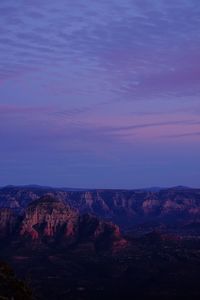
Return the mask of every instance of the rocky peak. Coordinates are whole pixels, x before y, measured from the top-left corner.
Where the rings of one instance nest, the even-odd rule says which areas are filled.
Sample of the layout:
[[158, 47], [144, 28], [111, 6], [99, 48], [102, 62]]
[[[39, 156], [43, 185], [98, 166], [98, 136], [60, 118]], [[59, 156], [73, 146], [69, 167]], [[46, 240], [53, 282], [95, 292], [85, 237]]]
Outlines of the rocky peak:
[[67, 204], [62, 201], [56, 199], [49, 195], [44, 195], [46, 196], [40, 198], [39, 200], [35, 201], [28, 206], [25, 212], [24, 220], [23, 220], [20, 232], [22, 236], [26, 235], [32, 237], [32, 239], [36, 239], [45, 237], [53, 237], [61, 234], [67, 236], [73, 235], [75, 232], [75, 225], [77, 222], [78, 214], [75, 210], [70, 208]]
[[47, 195], [30, 204], [27, 208], [21, 225], [20, 234], [21, 238], [28, 238], [35, 242], [39, 241], [41, 243], [57, 242], [57, 246], [60, 242], [63, 245], [71, 244], [90, 243], [94, 244], [94, 248], [103, 249], [115, 247], [115, 248], [125, 244], [125, 240], [121, 236], [119, 227], [111, 223], [100, 220], [96, 217], [89, 214], [80, 215], [77, 211], [64, 202], [56, 199], [49, 195]]

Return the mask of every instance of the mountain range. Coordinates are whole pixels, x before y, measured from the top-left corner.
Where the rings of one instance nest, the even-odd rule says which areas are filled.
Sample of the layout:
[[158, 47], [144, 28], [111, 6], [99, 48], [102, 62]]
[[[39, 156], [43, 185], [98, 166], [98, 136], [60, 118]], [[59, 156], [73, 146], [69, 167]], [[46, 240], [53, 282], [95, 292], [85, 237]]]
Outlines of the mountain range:
[[[137, 190], [72, 190], [57, 188], [34, 186], [7, 186], [0, 189], [0, 259], [10, 264], [24, 283], [16, 279], [26, 289], [20, 292], [25, 294], [30, 292], [27, 286], [32, 288], [33, 299], [43, 300], [68, 299], [74, 300], [107, 299], [178, 299], [187, 296], [192, 299], [199, 299], [200, 295], [199, 283], [200, 263], [200, 189], [195, 189], [179, 186], [180, 187]], [[0, 282], [0, 299], [8, 293], [9, 281], [9, 276], [2, 287]], [[18, 299], [27, 299], [20, 296], [15, 296], [19, 289], [13, 289], [12, 295]]]
[[165, 224], [169, 226], [180, 224], [184, 224], [188, 222], [196, 222], [200, 221], [200, 189], [189, 188], [181, 186], [165, 189], [161, 189], [154, 191], [148, 189], [140, 190], [73, 190], [73, 191], [64, 189], [35, 186], [24, 186], [20, 187], [8, 186], [0, 189], [0, 209], [5, 208], [9, 209], [14, 213], [19, 215], [23, 214], [28, 205], [46, 195], [50, 196], [69, 205], [73, 209], [78, 210], [80, 214], [88, 213], [105, 220], [109, 220], [119, 225], [122, 230], [126, 230], [146, 223]]

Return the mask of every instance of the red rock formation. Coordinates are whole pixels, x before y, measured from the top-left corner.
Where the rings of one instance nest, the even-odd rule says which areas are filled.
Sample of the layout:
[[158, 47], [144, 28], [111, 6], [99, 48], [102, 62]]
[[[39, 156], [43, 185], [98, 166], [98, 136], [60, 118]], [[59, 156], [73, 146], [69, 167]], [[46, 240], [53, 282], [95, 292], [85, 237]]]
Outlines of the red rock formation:
[[[73, 191], [65, 189], [57, 189], [37, 187], [8, 187], [0, 189], [0, 207], [8, 207], [18, 212], [18, 211], [23, 212], [30, 203], [49, 193], [52, 197], [63, 201], [79, 211], [81, 213], [88, 213], [93, 214], [100, 218], [111, 220], [121, 226], [125, 229], [153, 220], [158, 223], [162, 222], [167, 223], [167, 221], [176, 222], [178, 217], [179, 221], [192, 221], [200, 218], [200, 189], [181, 188], [181, 187], [155, 191], [141, 190], [123, 191], [125, 190], [99, 190], [81, 191], [77, 190]], [[49, 226], [46, 233], [51, 235], [51, 229]], [[71, 231], [73, 226], [69, 224], [68, 227], [69, 232]], [[35, 234], [33, 230], [33, 235]]]
[[50, 196], [45, 196], [37, 201], [36, 201], [29, 205], [25, 213], [25, 216], [21, 226], [20, 235], [23, 236], [30, 236], [35, 239], [46, 237], [55, 237], [62, 233], [66, 237], [74, 235], [76, 230], [76, 225], [78, 218], [78, 213], [74, 210], [70, 209], [68, 205], [61, 201], [55, 199]]
[[0, 237], [6, 237], [10, 235], [14, 230], [16, 226], [17, 219], [12, 210], [8, 208], [4, 208], [0, 209]]
[[21, 225], [20, 234], [21, 237], [28, 237], [33, 240], [48, 243], [48, 241], [54, 241], [64, 243], [81, 243], [90, 242], [94, 243], [96, 248], [105, 249], [109, 247], [120, 248], [120, 246], [125, 245], [125, 241], [122, 237], [118, 226], [115, 225], [110, 222], [106, 222], [98, 219], [97, 217], [87, 214], [81, 216], [76, 210], [72, 209], [65, 203], [50, 196], [46, 196], [41, 198], [41, 199], [30, 204], [26, 210], [24, 218]]

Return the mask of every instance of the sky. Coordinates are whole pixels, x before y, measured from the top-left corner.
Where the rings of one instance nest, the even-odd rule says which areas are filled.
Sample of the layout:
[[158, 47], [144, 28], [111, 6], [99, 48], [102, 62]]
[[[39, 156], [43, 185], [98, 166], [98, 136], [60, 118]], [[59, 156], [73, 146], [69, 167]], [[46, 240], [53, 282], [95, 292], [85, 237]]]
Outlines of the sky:
[[200, 0], [72, 0], [0, 0], [0, 186], [11, 184], [34, 184], [71, 187], [98, 188], [137, 188], [153, 186], [166, 186], [185, 185], [195, 187], [200, 186], [200, 16]]

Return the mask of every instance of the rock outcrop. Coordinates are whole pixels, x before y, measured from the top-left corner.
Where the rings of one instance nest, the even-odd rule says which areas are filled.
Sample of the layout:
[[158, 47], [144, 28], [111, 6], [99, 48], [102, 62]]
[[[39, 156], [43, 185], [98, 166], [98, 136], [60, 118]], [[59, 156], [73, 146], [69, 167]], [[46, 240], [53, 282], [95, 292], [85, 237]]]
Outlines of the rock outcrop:
[[60, 236], [69, 237], [74, 237], [76, 234], [79, 215], [76, 211], [70, 208], [67, 204], [48, 195], [30, 204], [26, 209], [20, 232], [20, 236], [31, 236], [32, 239], [37, 239], [47, 237], [51, 237], [51, 238]]
[[[131, 226], [136, 226], [142, 223], [152, 220], [159, 222], [176, 222], [177, 220], [182, 221], [196, 221], [200, 220], [200, 189], [195, 189], [179, 187], [168, 189], [163, 189], [154, 191], [144, 190], [92, 190], [84, 191], [46, 188], [32, 187], [8, 187], [0, 189], [0, 208], [10, 208], [17, 213], [23, 213], [30, 203], [36, 201], [47, 194], [58, 200], [62, 201], [69, 205], [81, 214], [89, 213], [95, 215], [99, 218], [106, 220], [110, 220], [125, 229]], [[45, 229], [49, 232], [50, 229]]]
[[3, 208], [1, 209], [0, 210], [0, 238], [8, 237], [13, 234], [16, 229], [18, 221], [18, 218], [10, 208]]
[[[66, 247], [70, 245], [79, 245], [85, 243], [91, 243], [95, 249], [100, 249], [104, 250], [118, 248], [125, 245], [126, 241], [122, 237], [118, 226], [113, 224], [113, 223], [100, 220], [95, 216], [88, 214], [80, 215], [78, 211], [70, 207], [69, 205], [62, 201], [54, 198], [50, 195], [46, 195], [28, 205], [24, 212], [23, 216], [18, 216], [14, 215], [11, 209], [0, 209], [0, 228], [1, 236], [6, 236], [12, 238], [16, 241], [24, 242], [28, 245], [32, 245], [33, 242], [35, 246], [47, 245], [46, 246], [54, 245], [56, 247]], [[12, 232], [14, 232], [13, 237]]]

